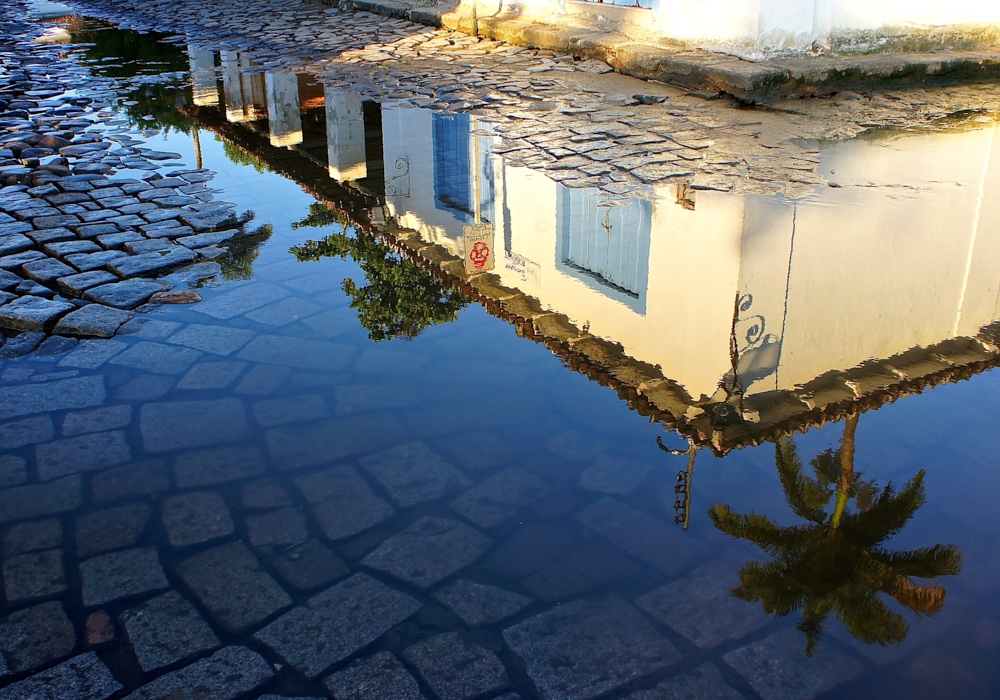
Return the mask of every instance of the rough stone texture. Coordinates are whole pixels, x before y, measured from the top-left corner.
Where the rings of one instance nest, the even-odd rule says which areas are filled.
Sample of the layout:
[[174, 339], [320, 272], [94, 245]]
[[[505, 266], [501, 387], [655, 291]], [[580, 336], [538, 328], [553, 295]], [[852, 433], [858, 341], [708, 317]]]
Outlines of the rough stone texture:
[[225, 320], [255, 309], [288, 296], [290, 292], [283, 288], [267, 282], [257, 282], [231, 290], [204, 302], [195, 307], [196, 311], [221, 320]]
[[547, 484], [534, 475], [519, 469], [509, 469], [496, 474], [464, 493], [450, 505], [452, 509], [482, 527], [489, 528], [500, 524], [513, 515], [521, 508], [531, 505], [547, 495], [550, 489]]
[[283, 579], [297, 590], [306, 591], [327, 585], [348, 574], [350, 569], [343, 561], [327, 548], [315, 540], [310, 540], [291, 549], [272, 561], [272, 565]]
[[471, 626], [492, 624], [518, 613], [532, 602], [530, 598], [493, 586], [485, 585], [464, 579], [459, 579], [433, 593], [433, 597], [456, 613], [465, 623]]
[[375, 641], [393, 627], [413, 615], [420, 607], [420, 603], [409, 596], [393, 589], [363, 574], [357, 574], [312, 598], [304, 606], [296, 607], [257, 633], [255, 638], [277, 652], [290, 664], [308, 677], [313, 678], [319, 675], [326, 669]]
[[243, 485], [242, 500], [244, 507], [254, 509], [276, 508], [290, 506], [294, 503], [288, 492], [279, 484], [270, 480], [263, 480]]
[[115, 282], [118, 278], [110, 272], [99, 270], [71, 275], [58, 279], [57, 284], [60, 290], [74, 296], [82, 296], [84, 292], [94, 287]]
[[44, 482], [76, 473], [97, 470], [127, 462], [131, 459], [131, 453], [123, 430], [82, 435], [36, 446], [36, 456], [38, 475]]
[[140, 402], [151, 401], [164, 395], [173, 387], [175, 381], [171, 377], [160, 375], [150, 375], [146, 374], [138, 377], [115, 390], [114, 397], [118, 400]]
[[0, 419], [71, 409], [86, 408], [103, 404], [106, 396], [103, 376], [89, 376], [55, 381], [39, 385], [0, 388]]
[[130, 347], [113, 358], [110, 363], [134, 368], [158, 374], [175, 375], [186, 371], [190, 366], [201, 354], [194, 350], [169, 346], [151, 342], [143, 341]]
[[258, 424], [265, 428], [286, 424], [316, 420], [329, 417], [330, 412], [323, 397], [319, 395], [301, 395], [291, 397], [258, 402], [253, 405], [252, 412]]
[[22, 458], [12, 455], [0, 455], [0, 488], [19, 485], [27, 481], [26, 461]]
[[49, 415], [43, 415], [7, 423], [0, 425], [0, 450], [11, 450], [18, 449], [27, 445], [41, 443], [50, 441], [54, 435], [54, 426]]
[[386, 414], [366, 414], [316, 422], [278, 427], [266, 430], [265, 438], [269, 451], [279, 469], [290, 469], [323, 464], [334, 460], [384, 447], [387, 441], [404, 434], [405, 430], [395, 418]]
[[254, 333], [248, 330], [218, 326], [191, 324], [170, 336], [166, 342], [219, 355], [229, 355], [244, 346], [254, 337]]
[[158, 452], [199, 447], [240, 440], [250, 435], [242, 402], [234, 398], [212, 400], [145, 404], [140, 411], [140, 427], [145, 450], [149, 452]]
[[0, 623], [0, 651], [6, 658], [10, 672], [15, 673], [37, 669], [72, 653], [76, 643], [76, 633], [60, 602], [52, 601], [12, 613], [7, 619]]
[[600, 541], [581, 540], [567, 551], [555, 557], [535, 573], [520, 580], [521, 586], [540, 599], [547, 601], [562, 600], [578, 596], [588, 591], [639, 576], [642, 568], [630, 557], [618, 549]]
[[258, 624], [277, 611], [291, 604], [291, 600], [275, 581], [263, 570], [254, 555], [242, 543], [234, 542], [216, 547], [187, 559], [176, 568], [184, 581], [208, 610], [214, 620], [230, 633], [238, 634]]
[[163, 675], [127, 696], [125, 700], [172, 700], [210, 698], [214, 700], [233, 700], [243, 696], [271, 679], [274, 674], [272, 667], [256, 653], [244, 647], [230, 646], [219, 650], [209, 657], [176, 671]]
[[[133, 309], [146, 302], [155, 293], [169, 289], [169, 285], [158, 281], [142, 279], [131, 279], [125, 281], [101, 285], [88, 289], [84, 294], [85, 299], [121, 309]], [[91, 255], [108, 255], [104, 253]]]
[[107, 470], [94, 476], [91, 487], [95, 502], [100, 503], [123, 499], [141, 497], [169, 490], [171, 486], [169, 474], [163, 459], [151, 459]]
[[117, 692], [123, 687], [93, 652], [87, 652], [40, 673], [6, 687], [0, 690], [0, 700], [104, 700]]
[[55, 518], [18, 524], [11, 527], [3, 537], [3, 557], [8, 558], [27, 552], [55, 548], [61, 546], [63, 534], [60, 522]]
[[355, 535], [386, 520], [395, 514], [393, 507], [381, 499], [377, 498], [355, 469], [346, 466], [342, 466], [295, 479], [295, 483], [305, 498], [313, 507], [313, 513], [328, 539], [337, 540]]
[[245, 318], [262, 324], [274, 326], [283, 326], [322, 310], [321, 306], [297, 297], [290, 297], [246, 314]]
[[246, 363], [226, 361], [228, 362], [210, 362], [195, 364], [181, 379], [175, 387], [184, 390], [221, 389], [234, 382], [246, 366]]
[[172, 590], [154, 598], [141, 605], [124, 611], [118, 618], [134, 650], [140, 666], [144, 672], [149, 672], [216, 648], [221, 643], [190, 602]]
[[21, 357], [30, 353], [36, 349], [46, 338], [46, 333], [34, 332], [21, 333], [14, 337], [8, 338], [0, 349], [0, 359], [9, 359]]
[[119, 405], [70, 413], [65, 416], [62, 426], [62, 434], [67, 437], [76, 435], [121, 429], [127, 427], [131, 421], [132, 409], [131, 405]]
[[88, 647], [95, 647], [111, 643], [116, 639], [116, 632], [114, 624], [109, 615], [104, 610], [98, 610], [88, 616], [85, 622], [85, 640]]
[[255, 547], [286, 545], [295, 544], [309, 537], [304, 515], [297, 508], [286, 508], [281, 510], [261, 515], [246, 517], [247, 529], [250, 542]]
[[308, 340], [287, 336], [260, 335], [253, 339], [238, 355], [239, 359], [266, 364], [272, 364], [302, 369], [309, 369], [327, 371], [338, 371], [343, 369], [356, 351], [355, 346], [315, 340]]
[[81, 500], [80, 490], [83, 479], [79, 474], [45, 484], [30, 484], [0, 491], [0, 523], [12, 522], [74, 510], [79, 507]]
[[170, 544], [175, 547], [184, 547], [205, 542], [232, 534], [234, 530], [233, 522], [225, 503], [219, 494], [210, 491], [186, 493], [165, 499], [161, 508], [161, 517], [167, 532]]
[[235, 388], [236, 394], [253, 395], [257, 396], [271, 394], [283, 384], [291, 373], [291, 368], [263, 365], [258, 365], [251, 368]]
[[59, 594], [68, 589], [62, 563], [63, 550], [57, 549], [23, 554], [4, 560], [2, 567], [5, 599], [10, 604], [18, 604]]
[[620, 600], [613, 598], [597, 602], [581, 600], [563, 605], [524, 621], [504, 631], [503, 635], [509, 646], [524, 662], [529, 677], [547, 700], [591, 700], [622, 686], [634, 679], [646, 675], [679, 659], [680, 655], [671, 643], [654, 630], [633, 607]]
[[382, 652], [365, 659], [360, 660], [352, 665], [325, 678], [323, 682], [325, 686], [336, 700], [370, 700], [376, 698], [380, 700], [424, 700], [424, 696], [414, 678], [391, 652]]
[[214, 484], [243, 479], [261, 474], [266, 470], [266, 460], [258, 447], [250, 445], [246, 446], [237, 445], [218, 448], [212, 448], [184, 453], [177, 456], [174, 463], [174, 472], [179, 488], [187, 488]]
[[82, 369], [95, 369], [128, 347], [126, 343], [113, 340], [100, 339], [82, 341], [73, 351], [59, 362], [59, 367], [74, 367]]
[[159, 562], [155, 549], [132, 549], [119, 552], [108, 553], [82, 562], [79, 566], [82, 583], [82, 598], [85, 606], [92, 607], [132, 596], [164, 589], [169, 586]]
[[119, 258], [108, 263], [108, 269], [123, 277], [153, 276], [193, 261], [197, 259], [197, 254], [186, 248], [176, 246], [166, 250]]
[[611, 494], [627, 495], [633, 492], [649, 475], [654, 465], [626, 459], [601, 455], [581, 473], [580, 486], [589, 490]]
[[742, 700], [743, 695], [726, 684], [717, 668], [710, 664], [703, 664], [690, 672], [660, 683], [653, 689], [639, 691], [627, 696], [626, 700]]
[[132, 546], [143, 531], [152, 513], [152, 509], [147, 503], [135, 503], [86, 514], [77, 519], [76, 528], [77, 556], [82, 559], [107, 551]]
[[464, 639], [456, 631], [437, 635], [405, 649], [402, 654], [417, 670], [440, 700], [467, 700], [506, 689], [510, 684], [502, 663], [494, 653]]
[[44, 332], [50, 330], [55, 324], [59, 317], [75, 308], [72, 304], [49, 300], [34, 296], [25, 296], [14, 300], [0, 307], [0, 328], [17, 331], [38, 332]]
[[382, 484], [390, 496], [400, 507], [407, 508], [422, 502], [437, 499], [469, 487], [472, 483], [453, 467], [442, 459], [421, 441], [395, 447], [377, 454], [364, 457], [358, 461]]
[[111, 338], [120, 327], [130, 319], [132, 313], [124, 310], [113, 308], [98, 304], [91, 304], [60, 318], [54, 329], [54, 333], [72, 336]]
[[422, 588], [428, 588], [478, 559], [492, 544], [491, 540], [470, 527], [454, 520], [429, 517], [424, 517], [402, 532], [387, 540], [363, 560], [364, 565], [390, 574]]

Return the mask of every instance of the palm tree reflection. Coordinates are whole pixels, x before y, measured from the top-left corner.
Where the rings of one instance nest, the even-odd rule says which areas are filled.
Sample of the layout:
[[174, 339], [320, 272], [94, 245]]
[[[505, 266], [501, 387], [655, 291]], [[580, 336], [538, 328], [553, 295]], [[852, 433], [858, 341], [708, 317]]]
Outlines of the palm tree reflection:
[[[871, 644], [902, 643], [909, 630], [902, 616], [888, 606], [884, 593], [920, 617], [933, 615], [943, 608], [946, 592], [943, 587], [916, 583], [913, 579], [929, 579], [959, 573], [963, 564], [961, 550], [953, 545], [939, 544], [911, 551], [893, 552], [884, 548], [882, 543], [899, 532], [926, 500], [923, 469], [898, 492], [890, 482], [881, 492], [872, 480], [864, 480], [854, 470], [854, 436], [858, 419], [856, 412], [848, 418], [840, 448], [821, 453], [810, 462], [815, 477], [805, 475], [793, 440], [785, 438], [776, 444], [776, 463], [787, 503], [807, 524], [783, 527], [755, 512], [740, 516], [727, 505], [717, 504], [708, 512], [716, 527], [732, 537], [752, 542], [774, 558], [769, 563], [749, 562], [739, 572], [740, 584], [730, 592], [737, 598], [762, 605], [765, 611], [781, 618], [801, 609], [803, 618], [797, 627], [807, 636], [806, 653], [811, 655], [822, 635], [826, 618], [833, 613], [856, 639]], [[857, 511], [846, 508], [853, 498]], [[832, 513], [827, 511], [833, 499]]]

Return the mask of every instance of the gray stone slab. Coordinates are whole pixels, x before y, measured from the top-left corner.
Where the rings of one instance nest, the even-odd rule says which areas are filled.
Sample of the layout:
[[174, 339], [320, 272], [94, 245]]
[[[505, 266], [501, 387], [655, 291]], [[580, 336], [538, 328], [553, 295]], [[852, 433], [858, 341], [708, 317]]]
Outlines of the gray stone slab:
[[501, 471], [465, 492], [450, 505], [451, 509], [482, 527], [490, 528], [500, 524], [515, 514], [519, 509], [532, 505], [547, 495], [550, 489], [546, 483], [531, 473], [516, 468]]
[[121, 599], [165, 589], [169, 587], [155, 549], [131, 549], [118, 552], [113, 552], [95, 557], [80, 563], [79, 567], [82, 583], [82, 598], [84, 606], [91, 607], [98, 606]]
[[60, 317], [75, 308], [71, 303], [56, 301], [34, 296], [24, 296], [16, 299], [0, 307], [0, 328], [17, 331], [38, 332], [44, 332], [50, 330], [56, 323]]
[[177, 389], [186, 390], [222, 389], [235, 381], [246, 367], [246, 363], [237, 361], [225, 361], [221, 362], [210, 362], [195, 364], [181, 379], [176, 385]]
[[60, 478], [71, 474], [102, 469], [130, 461], [131, 453], [123, 430], [88, 434], [64, 439], [36, 446], [36, 460], [39, 477], [44, 481]]
[[509, 647], [523, 661], [528, 675], [543, 697], [552, 700], [592, 700], [623, 686], [633, 680], [649, 674], [678, 660], [681, 656], [671, 643], [663, 637], [632, 607], [620, 599], [613, 598], [600, 601], [577, 600], [532, 617], [504, 631], [503, 635]]
[[84, 293], [85, 299], [121, 309], [133, 309], [146, 302], [153, 294], [170, 289], [171, 285], [157, 280], [137, 279], [130, 279], [125, 281], [101, 285], [91, 288]]
[[147, 452], [159, 452], [208, 446], [241, 440], [249, 436], [249, 430], [242, 402], [234, 398], [210, 400], [144, 404], [140, 412], [140, 426], [144, 447]]
[[350, 537], [381, 523], [395, 515], [395, 510], [390, 504], [375, 496], [369, 486], [351, 466], [342, 466], [315, 473], [295, 479], [295, 483], [306, 499], [313, 507], [313, 513], [328, 540], [336, 540]]
[[76, 646], [76, 633], [60, 602], [50, 601], [13, 613], [0, 623], [0, 653], [6, 657], [8, 668], [11, 673], [35, 670], [70, 655]]
[[53, 518], [44, 520], [18, 524], [11, 527], [3, 537], [3, 557], [8, 558], [27, 552], [57, 548], [62, 544], [63, 531], [59, 520]]
[[232, 290], [207, 300], [193, 309], [198, 312], [222, 320], [228, 319], [261, 307], [290, 295], [289, 291], [276, 285], [266, 282], [256, 282]]
[[0, 450], [14, 450], [32, 444], [47, 442], [54, 436], [54, 428], [51, 418], [47, 415], [43, 415], [5, 423], [0, 426]]
[[168, 343], [179, 345], [219, 355], [229, 355], [245, 345], [255, 336], [254, 332], [243, 329], [197, 324], [190, 324], [172, 335], [167, 339]]
[[289, 297], [246, 314], [245, 318], [262, 324], [279, 327], [310, 316], [320, 311], [323, 307], [298, 297]]
[[125, 700], [172, 700], [210, 698], [214, 700], [234, 700], [247, 694], [270, 680], [274, 674], [272, 667], [258, 654], [244, 647], [230, 646], [217, 651], [211, 656], [181, 669], [161, 676], [127, 696]]
[[151, 401], [162, 396], [172, 389], [174, 384], [174, 379], [168, 376], [144, 374], [115, 389], [114, 398], [125, 401], [133, 401], [142, 402]]
[[358, 661], [348, 667], [325, 678], [323, 682], [333, 697], [339, 700], [369, 700], [376, 697], [382, 700], [424, 700], [425, 696], [420, 690], [418, 683], [393, 654], [389, 652], [382, 652]]
[[717, 668], [710, 664], [704, 664], [689, 672], [660, 683], [653, 689], [639, 691], [627, 696], [626, 700], [742, 700], [744, 696], [726, 684]]
[[99, 270], [70, 275], [56, 280], [57, 285], [61, 291], [73, 296], [82, 296], [84, 292], [92, 288], [105, 284], [116, 282], [118, 278], [110, 272]]
[[14, 273], [0, 269], [0, 290], [9, 291], [13, 289], [22, 283], [23, 279]]
[[74, 275], [77, 270], [53, 258], [48, 259], [33, 261], [22, 266], [22, 269], [28, 278], [44, 284], [52, 283], [59, 278]]
[[279, 654], [291, 665], [309, 678], [314, 678], [336, 663], [345, 659], [378, 639], [393, 627], [412, 616], [421, 606], [418, 601], [363, 574], [355, 575], [308, 600], [305, 606], [296, 607], [258, 632], [254, 638]]
[[84, 411], [68, 413], [63, 419], [62, 432], [64, 436], [71, 436], [124, 428], [130, 424], [132, 415], [132, 407], [128, 405], [118, 405]]
[[158, 374], [173, 375], [183, 373], [201, 356], [200, 352], [187, 348], [177, 347], [146, 341], [142, 341], [130, 347], [113, 358], [110, 363], [134, 368]]
[[123, 687], [93, 652], [87, 652], [42, 672], [0, 690], [0, 700], [105, 700], [117, 692]]
[[251, 368], [233, 391], [238, 394], [259, 396], [268, 395], [274, 392], [285, 382], [292, 372], [291, 368], [265, 365], [256, 365]]
[[132, 646], [139, 664], [144, 672], [150, 672], [217, 648], [221, 643], [191, 603], [174, 591], [169, 591], [138, 606], [126, 610], [119, 615], [118, 619]]
[[99, 252], [102, 248], [91, 241], [81, 240], [76, 240], [74, 235], [74, 240], [47, 243], [43, 246], [43, 250], [50, 255], [60, 257], [70, 254]]
[[375, 477], [399, 506], [405, 508], [427, 501], [438, 499], [465, 489], [472, 485], [469, 480], [422, 442], [412, 442], [361, 458], [359, 462]]
[[414, 407], [419, 405], [422, 397], [416, 385], [401, 381], [390, 384], [376, 384], [342, 385], [336, 387], [336, 415], [340, 416], [367, 411]]
[[197, 254], [193, 251], [181, 246], [175, 246], [165, 250], [114, 259], [106, 265], [109, 270], [123, 277], [151, 276], [167, 272], [172, 269], [192, 262], [197, 259]]
[[819, 644], [811, 658], [805, 655], [805, 636], [796, 630], [787, 629], [762, 640], [745, 646], [728, 653], [723, 657], [726, 663], [746, 679], [756, 692], [765, 700], [808, 700], [831, 690], [837, 686], [860, 675], [865, 670], [860, 662], [839, 652], [827, 644]]
[[215, 621], [229, 633], [239, 634], [259, 624], [274, 613], [291, 604], [291, 600], [281, 587], [263, 570], [254, 555], [240, 542], [232, 542], [207, 550], [184, 561], [177, 568], [180, 576], [201, 602]]
[[404, 439], [405, 429], [395, 418], [387, 414], [366, 414], [335, 419], [272, 428], [266, 431], [265, 438], [270, 455], [278, 469], [290, 469], [327, 463], [348, 456], [383, 448], [389, 443]]
[[175, 547], [182, 547], [199, 544], [230, 535], [234, 530], [234, 525], [226, 504], [218, 493], [210, 491], [179, 494], [165, 499], [161, 507], [161, 518], [167, 533], [170, 544]]
[[600, 455], [581, 473], [580, 486], [586, 489], [604, 493], [620, 495], [629, 495], [647, 479], [653, 468], [652, 464], [626, 459], [604, 455]]
[[490, 625], [517, 614], [531, 604], [532, 600], [524, 596], [493, 586], [476, 583], [467, 579], [459, 579], [433, 592], [432, 597], [453, 611], [469, 626]]
[[198, 234], [179, 238], [177, 242], [189, 248], [195, 249], [219, 244], [229, 240], [238, 235], [239, 231], [235, 229], [229, 229], [229, 230], [211, 233]]
[[46, 338], [46, 334], [39, 332], [23, 332], [12, 338], [8, 338], [4, 344], [0, 348], [0, 359], [10, 359], [24, 356], [35, 350]]
[[572, 598], [592, 590], [641, 575], [641, 567], [636, 561], [620, 550], [600, 540], [579, 540], [572, 548], [548, 562], [538, 571], [520, 580], [520, 585], [535, 596], [545, 601], [554, 601]]
[[92, 512], [79, 517], [76, 523], [77, 556], [82, 559], [108, 551], [133, 546], [145, 528], [153, 510], [147, 503], [134, 503], [113, 508]]
[[277, 482], [267, 479], [263, 479], [242, 486], [242, 502], [244, 507], [252, 509], [263, 509], [284, 507], [293, 505], [294, 501], [286, 489]]
[[94, 502], [102, 503], [131, 498], [143, 497], [169, 490], [172, 486], [168, 470], [162, 458], [155, 458], [110, 469], [94, 476], [91, 486]]
[[76, 348], [59, 362], [59, 367], [73, 367], [81, 369], [96, 369], [128, 347], [127, 343], [106, 339], [91, 339], [79, 343]]
[[266, 469], [266, 460], [258, 447], [251, 445], [240, 445], [218, 448], [214, 448], [179, 454], [174, 463], [174, 472], [179, 488], [187, 488], [215, 484], [238, 480], [262, 474]]
[[60, 513], [77, 509], [81, 502], [81, 493], [82, 478], [79, 474], [45, 484], [30, 484], [7, 489], [0, 491], [0, 523], [11, 522]]
[[0, 257], [0, 269], [7, 270], [20, 270], [23, 265], [30, 262], [46, 259], [45, 254], [39, 251], [27, 251], [19, 253]]
[[66, 255], [64, 259], [75, 268], [81, 272], [100, 270], [104, 269], [109, 263], [122, 258], [128, 255], [122, 251], [103, 251], [94, 253], [78, 253]]
[[265, 428], [292, 423], [299, 423], [326, 418], [331, 415], [324, 398], [320, 395], [312, 394], [257, 402], [252, 407], [252, 412], [258, 424]]
[[247, 531], [251, 545], [257, 547], [266, 547], [295, 544], [304, 540], [309, 536], [304, 515], [296, 508], [290, 507], [266, 514], [250, 516], [246, 518]]
[[465, 639], [455, 631], [434, 636], [405, 649], [402, 654], [417, 670], [426, 683], [440, 700], [468, 700], [499, 692], [509, 687], [509, 681], [502, 662], [493, 652]]
[[331, 343], [326, 341], [308, 340], [286, 336], [262, 335], [253, 339], [238, 355], [239, 359], [266, 364], [272, 364], [301, 369], [308, 369], [328, 371], [340, 371], [345, 367], [357, 349], [351, 345]]
[[0, 455], [0, 488], [15, 486], [23, 483], [27, 480], [26, 461], [22, 458], [15, 455]]
[[471, 564], [483, 554], [492, 544], [491, 540], [472, 528], [456, 520], [428, 517], [424, 517], [405, 530], [385, 541], [378, 548], [362, 560], [366, 566], [389, 574], [422, 588], [427, 588]]
[[62, 562], [63, 554], [61, 549], [50, 550], [23, 554], [4, 560], [2, 567], [5, 599], [10, 606], [41, 599], [62, 593], [68, 588]]
[[331, 551], [315, 540], [310, 540], [288, 550], [283, 554], [272, 561], [273, 567], [286, 582], [299, 591], [307, 591], [328, 585], [350, 573], [349, 567]]
[[[75, 338], [65, 337], [61, 335], [54, 335], [47, 338], [36, 350], [36, 358], [55, 358], [56, 356], [63, 355], [78, 345], [80, 341]], [[36, 376], [30, 381], [45, 381]], [[73, 376], [78, 373], [74, 372], [71, 374], [67, 373], [66, 376]]]
[[119, 330], [119, 335], [129, 335], [135, 338], [147, 340], [161, 340], [165, 339], [175, 331], [181, 324], [174, 322], [164, 321], [144, 316], [135, 316]]
[[98, 304], [90, 304], [82, 308], [63, 316], [55, 326], [54, 333], [71, 336], [86, 337], [109, 338], [113, 336], [121, 326], [129, 320], [133, 314], [131, 312]]

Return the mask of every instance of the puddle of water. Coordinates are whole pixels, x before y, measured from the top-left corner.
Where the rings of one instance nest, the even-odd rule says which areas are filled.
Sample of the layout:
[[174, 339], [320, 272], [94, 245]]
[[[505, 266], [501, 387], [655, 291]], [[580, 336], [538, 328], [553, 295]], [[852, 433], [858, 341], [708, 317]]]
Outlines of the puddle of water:
[[[230, 256], [224, 279], [201, 289], [205, 302], [151, 314], [111, 357], [26, 358], [0, 366], [4, 386], [51, 390], [53, 411], [7, 404], [7, 459], [24, 459], [51, 499], [79, 492], [79, 505], [56, 513], [63, 535], [44, 547], [58, 547], [70, 584], [54, 594], [79, 624], [99, 605], [127, 629], [140, 598], [82, 590], [76, 573], [105, 552], [154, 546], [168, 578], [224, 643], [249, 644], [283, 666], [269, 691], [322, 695], [319, 677], [388, 650], [439, 697], [498, 697], [510, 687], [525, 697], [627, 697], [636, 690], [691, 685], [693, 697], [995, 698], [1000, 626], [992, 435], [1000, 405], [992, 348], [998, 295], [1000, 149], [993, 149], [994, 128], [819, 145], [814, 159], [832, 184], [798, 199], [727, 194], [668, 185], [626, 199], [562, 184], [505, 156], [495, 125], [472, 116], [370, 102], [304, 74], [264, 72], [243, 54], [182, 49], [97, 25], [78, 28], [94, 69], [117, 77], [191, 69], [190, 85], [145, 81], [120, 104], [125, 126], [159, 130], [149, 144], [219, 173], [211, 185], [273, 232]], [[357, 638], [333, 651], [288, 606], [319, 605], [312, 596], [362, 573], [410, 597], [398, 605], [360, 594], [363, 621], [332, 607], [322, 634]], [[465, 231], [483, 224], [499, 280], [455, 283], [467, 255]], [[133, 687], [163, 671], [121, 640], [100, 652], [119, 679]], [[19, 522], [5, 530], [5, 557], [26, 547], [29, 528]]]

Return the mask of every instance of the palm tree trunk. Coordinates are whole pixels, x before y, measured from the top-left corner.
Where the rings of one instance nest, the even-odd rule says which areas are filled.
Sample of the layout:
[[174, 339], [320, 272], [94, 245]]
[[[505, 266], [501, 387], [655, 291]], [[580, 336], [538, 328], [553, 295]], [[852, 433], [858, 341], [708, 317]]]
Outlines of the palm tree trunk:
[[831, 525], [834, 529], [838, 528], [847, 503], [854, 479], [855, 436], [860, 413], [856, 412], [849, 415], [846, 422], [843, 436], [841, 440], [840, 459], [840, 477], [838, 481], [835, 510], [831, 520]]

